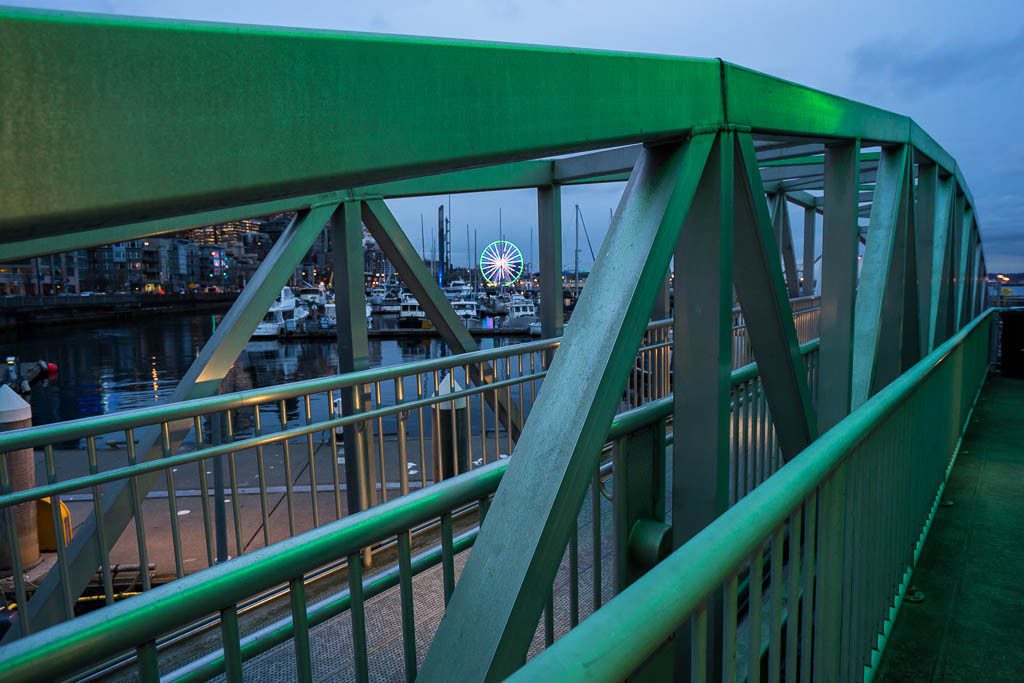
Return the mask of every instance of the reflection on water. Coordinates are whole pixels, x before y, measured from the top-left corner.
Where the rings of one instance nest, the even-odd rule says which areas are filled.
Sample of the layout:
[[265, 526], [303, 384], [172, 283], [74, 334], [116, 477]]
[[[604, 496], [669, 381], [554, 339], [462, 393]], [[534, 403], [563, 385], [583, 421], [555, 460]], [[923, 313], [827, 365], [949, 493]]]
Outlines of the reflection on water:
[[[153, 405], [169, 397], [221, 317], [207, 314], [196, 315], [182, 314], [126, 320], [94, 327], [44, 327], [0, 337], [0, 352], [5, 356], [18, 355], [23, 361], [42, 359], [60, 366], [57, 379], [32, 390], [33, 420], [38, 425]], [[337, 347], [330, 341], [276, 342], [276, 341], [249, 342], [239, 359], [227, 389], [235, 391], [338, 373]], [[370, 340], [369, 347], [371, 367], [387, 366], [444, 355], [446, 347], [438, 340]], [[521, 342], [524, 338], [482, 338], [482, 348]], [[326, 414], [326, 406], [315, 406], [313, 412]]]

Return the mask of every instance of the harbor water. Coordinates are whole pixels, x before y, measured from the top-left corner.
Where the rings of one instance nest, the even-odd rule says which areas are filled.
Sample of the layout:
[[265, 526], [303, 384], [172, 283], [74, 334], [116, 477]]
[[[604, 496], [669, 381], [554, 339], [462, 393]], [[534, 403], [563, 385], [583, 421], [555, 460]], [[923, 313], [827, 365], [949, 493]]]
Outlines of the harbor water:
[[[179, 314], [125, 320], [93, 326], [43, 327], [0, 335], [0, 352], [5, 357], [16, 356], [23, 361], [42, 359], [58, 365], [58, 377], [33, 388], [31, 399], [34, 424], [39, 425], [155, 405], [168, 399], [222, 316], [218, 314]], [[263, 341], [250, 341], [238, 359], [227, 389], [233, 391], [269, 386], [338, 373], [337, 347], [331, 340]], [[448, 349], [438, 338], [410, 339], [370, 339], [369, 346], [370, 367], [389, 366], [446, 355]], [[478, 339], [482, 349], [527, 341], [525, 337], [485, 337]], [[388, 320], [375, 319], [375, 325], [389, 326]], [[327, 406], [314, 406], [314, 412], [327, 412]]]

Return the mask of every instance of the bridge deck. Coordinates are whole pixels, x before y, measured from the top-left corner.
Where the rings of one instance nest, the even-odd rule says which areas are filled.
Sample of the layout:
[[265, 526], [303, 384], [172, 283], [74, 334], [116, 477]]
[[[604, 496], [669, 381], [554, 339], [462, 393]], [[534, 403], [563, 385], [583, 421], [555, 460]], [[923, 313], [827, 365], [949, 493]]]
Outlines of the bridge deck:
[[919, 604], [904, 603], [895, 625], [879, 671], [880, 681], [1024, 681], [1024, 620], [1020, 619], [1024, 596], [1024, 455], [1024, 381], [992, 376], [982, 392], [946, 488], [945, 499], [954, 505], [939, 509], [914, 574], [913, 586], [924, 593], [925, 601]]

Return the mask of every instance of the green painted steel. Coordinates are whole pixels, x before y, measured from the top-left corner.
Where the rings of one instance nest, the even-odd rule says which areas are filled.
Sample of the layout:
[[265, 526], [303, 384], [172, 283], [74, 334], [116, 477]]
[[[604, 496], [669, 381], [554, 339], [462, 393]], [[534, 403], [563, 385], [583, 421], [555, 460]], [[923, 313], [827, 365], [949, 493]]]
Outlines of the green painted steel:
[[[0, 102], [8, 122], [0, 135], [0, 242], [23, 242], [30, 226], [33, 239], [273, 201], [278, 211], [296, 197], [553, 154], [655, 140], [705, 126], [732, 124], [767, 133], [912, 144], [967, 188], [953, 160], [908, 118], [716, 60], [709, 60], [432, 39], [88, 15], [0, 8]], [[528, 167], [519, 167], [522, 186], [537, 181]], [[128, 239], [122, 231], [91, 240]], [[490, 186], [485, 174], [467, 185]], [[408, 78], [408, 64], [416, 64], [417, 78]], [[498, 183], [510, 182], [502, 171]]]
[[[709, 594], [726, 582], [804, 503], [839, 470], [850, 469], [854, 454], [870, 448], [883, 449], [890, 432], [878, 431], [897, 417], [911, 419], [917, 433], [935, 432], [936, 424], [949, 424], [937, 438], [901, 442], [900, 456], [915, 464], [917, 474], [925, 483], [922, 494], [898, 499], [909, 507], [889, 512], [909, 521], [910, 531], [891, 537], [907, 545], [905, 552], [885, 556], [901, 579], [941, 486], [978, 390], [987, 374], [990, 309], [860, 407], [689, 542], [511, 677], [512, 681], [624, 681], [683, 623], [703, 605]], [[896, 582], [880, 585], [872, 609], [879, 615], [879, 625], [887, 618]], [[864, 677], [863, 663], [856, 662], [845, 673], [815, 671], [828, 680], [855, 680]], [[878, 637], [864, 632], [870, 647], [863, 652], [869, 662]], [[937, 453], [933, 446], [942, 441], [942, 451]], [[837, 619], [837, 613], [817, 618]], [[951, 413], [956, 421], [947, 423]]]
[[[336, 559], [358, 557], [359, 549], [494, 494], [510, 462], [502, 460], [330, 524], [118, 603], [108, 610], [93, 612], [3, 647], [0, 681], [53, 681], [166, 634], [219, 610], [231, 610], [247, 598]], [[617, 441], [664, 421], [672, 415], [672, 398], [668, 397], [618, 415], [607, 432], [607, 441]], [[293, 637], [292, 621], [286, 618], [242, 639], [240, 656], [244, 662]], [[356, 591], [345, 592], [308, 607], [310, 628], [353, 607]], [[225, 670], [224, 654], [212, 654], [185, 668], [179, 681], [207, 680]], [[399, 583], [398, 569], [388, 570], [371, 578], [359, 593], [359, 600], [377, 595]], [[442, 562], [439, 549], [412, 558], [413, 574]], [[69, 490], [83, 489], [110, 479], [106, 472], [68, 482]], [[757, 377], [757, 365], [751, 364], [733, 371], [730, 381], [734, 386]], [[474, 545], [476, 532], [456, 538], [453, 547], [457, 552]], [[16, 504], [23, 499], [10, 494], [0, 497], [0, 508]], [[805, 355], [819, 349], [814, 340], [800, 347]], [[148, 472], [154, 464], [139, 464], [131, 473]], [[226, 397], [225, 405], [240, 406], [246, 403]], [[429, 369], [442, 359], [418, 362]], [[211, 457], [214, 452], [198, 453], [198, 458]], [[46, 427], [35, 428], [37, 439]], [[358, 372], [351, 382], [361, 383]], [[359, 561], [349, 566], [358, 569]]]
[[693, 127], [722, 121], [718, 61], [324, 31], [224, 25], [3, 9], [0, 15], [0, 60], [4, 65], [0, 90], [6, 123], [0, 141], [0, 239], [10, 241], [30, 227], [38, 235], [152, 218], [411, 177], [436, 172], [677, 135]]
[[793, 316], [778, 256], [779, 250], [765, 201], [752, 141], [748, 135], [738, 134], [737, 138], [734, 257], [734, 284], [757, 360], [784, 457], [791, 458], [817, 437], [816, 414], [811, 404], [806, 372], [800, 354], [793, 321]]
[[[647, 148], [634, 169], [596, 263], [574, 312], [574, 328], [584, 333], [567, 332], [549, 370], [545, 386], [515, 448], [509, 472], [488, 513], [487, 526], [465, 568], [420, 672], [424, 680], [445, 680], [453, 670], [472, 680], [498, 677], [511, 673], [522, 663], [544, 605], [546, 591], [537, 588], [551, 584], [576, 518], [565, 510], [578, 510], [595, 470], [606, 426], [611, 423], [653, 306], [654, 296], [666, 271], [682, 223], [687, 214], [715, 135], [708, 133], [679, 144]], [[490, 606], [482, 614], [478, 608], [482, 603]]]
[[[775, 437], [786, 460], [802, 450], [839, 465], [835, 476], [820, 475], [820, 519], [807, 507], [803, 523], [812, 548], [817, 533], [820, 572], [802, 587], [819, 591], [818, 607], [843, 622], [819, 619], [799, 651], [823, 676], [841, 680], [859, 675], [857, 650], [872, 634], [865, 599], [900, 577], [882, 575], [893, 559], [864, 563], [860, 533], [871, 537], [884, 518], [868, 509], [869, 529], [842, 511], [876, 494], [864, 472], [880, 467], [877, 491], [897, 493], [885, 476], [906, 474], [838, 452], [886, 404], [903, 421], [915, 387], [926, 385], [978, 347], [984, 266], [976, 206], [956, 161], [909, 118], [716, 60], [402, 37], [0, 9], [0, 242], [6, 259], [80, 248], [260, 214], [296, 210], [307, 229], [336, 209], [350, 248], [363, 219], [453, 346], [475, 349], [382, 201], [384, 197], [538, 187], [545, 273], [556, 269], [559, 184], [632, 179], [566, 337], [517, 348], [567, 349], [554, 358], [535, 416], [526, 425], [486, 529], [454, 593], [450, 523], [441, 555], [450, 609], [424, 662], [423, 678], [500, 676], [518, 668], [550, 594], [548, 590], [571, 529], [617, 403], [679, 230], [716, 213], [719, 254], [707, 270], [733, 276], [761, 377], [747, 395], [776, 427], [756, 434], [758, 454], [773, 454]], [[164, 422], [131, 466], [78, 478], [74, 483], [93, 485], [299, 436], [429, 403], [423, 398], [359, 414], [359, 385], [399, 377], [408, 369], [366, 371], [290, 385], [281, 396], [339, 389], [350, 394], [344, 417], [177, 455], [180, 428], [172, 421], [265, 402], [268, 389], [230, 397], [211, 397], [254, 316], [262, 316], [272, 286], [248, 288], [227, 328], [183, 382], [183, 391], [206, 399], [0, 436], [0, 450]], [[778, 576], [784, 519], [774, 500], [775, 527], [752, 526], [768, 545], [742, 551], [754, 562], [750, 577], [716, 575], [714, 606], [697, 607], [675, 658], [694, 653], [693, 672], [718, 676], [718, 652], [737, 647], [729, 605], [745, 594], [753, 625], [767, 618], [769, 673], [782, 667], [779, 590], [762, 598], [760, 578]], [[799, 291], [786, 202], [804, 206], [810, 236], [816, 209], [826, 212], [825, 262], [823, 309], [826, 392], [824, 428], [862, 406], [820, 440], [811, 397], [818, 366], [803, 364], [787, 296]], [[677, 354], [675, 421], [682, 425], [692, 380], [714, 383], [711, 429], [721, 438], [729, 395], [736, 419], [739, 394], [724, 391], [726, 306], [707, 318], [718, 334], [688, 357]], [[270, 578], [290, 583], [298, 676], [310, 678], [308, 628], [319, 613], [306, 610], [299, 564], [290, 571], [261, 554], [259, 562], [240, 565], [247, 590]], [[91, 533], [76, 535], [74, 572], [52, 572], [30, 604], [51, 618], [98, 564]], [[736, 140], [727, 208], [697, 201], [689, 212], [713, 140]], [[225, 615], [227, 672], [234, 679], [247, 646], [237, 641], [237, 585], [231, 602], [209, 602]], [[144, 675], [156, 670], [154, 618], [145, 632], [109, 636], [120, 648], [137, 647]], [[121, 490], [112, 527], [97, 529], [101, 555], [123, 530], [127, 505], [141, 505]], [[408, 593], [413, 566], [406, 527], [386, 527], [403, 548], [395, 581]], [[275, 280], [302, 249], [290, 240], [260, 270]], [[339, 325], [343, 350], [358, 371], [366, 339]], [[857, 217], [870, 214], [861, 282], [856, 282]], [[283, 548], [297, 563], [314, 561], [322, 536]], [[782, 469], [804, 486], [820, 462], [802, 456]], [[676, 303], [681, 321], [698, 320], [703, 302], [682, 292]], [[384, 506], [351, 518], [374, 530], [399, 508]], [[415, 632], [404, 628], [407, 677], [417, 672]], [[119, 627], [144, 626], [145, 618], [114, 604]], [[778, 474], [738, 505], [748, 508], [778, 486]], [[480, 375], [466, 396], [510, 386]], [[894, 449], [902, 436], [882, 431], [863, 442]], [[430, 507], [421, 492], [408, 498], [410, 506], [444, 517], [452, 510]], [[472, 368], [505, 352], [473, 352], [460, 356]], [[544, 335], [557, 335], [561, 321], [546, 302]], [[726, 473], [720, 461], [708, 484], [720, 500]], [[652, 403], [642, 419], [663, 419], [674, 406]], [[167, 620], [187, 613], [179, 598], [166, 598]], [[609, 619], [603, 609], [562, 642], [574, 643], [591, 622]], [[760, 647], [751, 647], [747, 674], [757, 680]], [[678, 551], [685, 551], [735, 512], [735, 507]], [[539, 157], [628, 145], [563, 160]], [[776, 233], [763, 198], [775, 193]], [[28, 493], [3, 493], [0, 504], [29, 500]], [[56, 496], [71, 490], [51, 476], [47, 490]], [[702, 267], [696, 254], [677, 253], [677, 262]], [[513, 405], [499, 408], [517, 437]], [[65, 624], [71, 643], [95, 643]], [[353, 614], [363, 618], [361, 590], [352, 595]], [[691, 433], [720, 452], [725, 440]], [[349, 543], [337, 557], [357, 556], [363, 546]], [[714, 300], [729, 296], [728, 283], [719, 280]], [[669, 559], [631, 589], [663, 574]], [[883, 147], [880, 154], [858, 154], [859, 145]], [[187, 582], [194, 600], [211, 595]], [[353, 634], [355, 648], [366, 651], [365, 635]], [[355, 269], [356, 254], [337, 263]], [[687, 570], [706, 580], [707, 567]]]
[[828, 430], [849, 413], [851, 404], [851, 371], [853, 360], [854, 315], [858, 276], [859, 230], [857, 224], [857, 211], [860, 141], [828, 147], [825, 157], [825, 194], [830, 198], [824, 209], [822, 235], [821, 318], [820, 337], [823, 343], [820, 381], [829, 389], [820, 398], [818, 405], [819, 426], [822, 431]]
[[899, 366], [903, 273], [901, 238], [906, 226], [907, 182], [909, 151], [904, 145], [884, 149], [864, 254], [864, 263], [859, 279], [856, 303], [851, 407], [855, 408], [899, 374]]

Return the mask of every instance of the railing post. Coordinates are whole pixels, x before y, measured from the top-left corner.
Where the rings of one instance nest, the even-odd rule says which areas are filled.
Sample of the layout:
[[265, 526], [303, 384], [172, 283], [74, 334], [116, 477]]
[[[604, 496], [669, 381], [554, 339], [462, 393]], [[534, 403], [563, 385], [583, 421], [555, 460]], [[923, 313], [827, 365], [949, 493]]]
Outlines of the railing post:
[[[821, 487], [819, 497], [817, 552], [818, 564], [815, 575], [815, 583], [813, 631], [813, 680], [828, 683], [838, 683], [840, 678], [843, 602], [843, 577], [846, 547], [845, 541], [846, 521], [847, 464], [843, 463]], [[813, 599], [805, 595], [804, 600]]]
[[655, 423], [621, 438], [614, 443], [613, 457], [615, 477], [615, 494], [613, 499], [614, 547], [614, 574], [616, 591], [620, 592], [639, 578], [670, 550], [670, 528], [665, 523], [665, 423], [660, 420]]
[[[613, 499], [613, 552], [615, 591], [621, 592], [638, 579], [671, 551], [671, 527], [665, 524], [665, 491], [666, 481], [665, 424], [662, 419], [614, 442], [613, 458], [615, 477], [615, 491]], [[670, 680], [673, 674], [673, 651], [670, 644], [659, 649], [634, 676], [634, 680]]]

